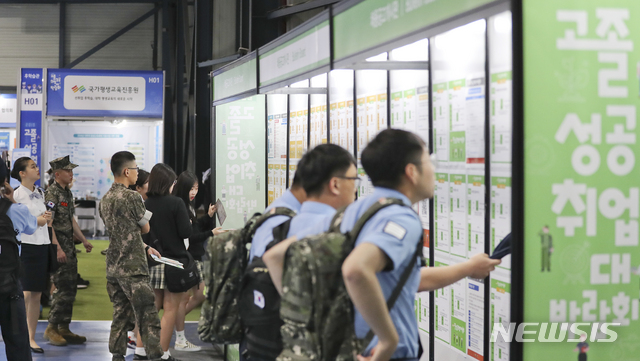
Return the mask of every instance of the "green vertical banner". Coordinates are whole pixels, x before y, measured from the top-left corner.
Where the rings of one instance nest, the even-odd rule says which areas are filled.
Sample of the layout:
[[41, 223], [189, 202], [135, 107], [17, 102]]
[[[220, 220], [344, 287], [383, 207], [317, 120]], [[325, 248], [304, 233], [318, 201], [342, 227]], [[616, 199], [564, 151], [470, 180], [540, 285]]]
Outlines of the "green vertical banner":
[[226, 210], [227, 218], [223, 225], [223, 229], [235, 229], [243, 227], [245, 223], [254, 213], [263, 211], [265, 207], [265, 193], [266, 189], [265, 170], [266, 147], [265, 142], [265, 100], [264, 95], [257, 95], [215, 107], [216, 131], [215, 155], [216, 159], [216, 197], [221, 200]]
[[[541, 323], [540, 327], [527, 326], [527, 331], [538, 331], [524, 337], [534, 342], [523, 343], [523, 360], [576, 360], [630, 360], [640, 360], [639, 312], [640, 254], [638, 231], [640, 172], [634, 161], [639, 158], [637, 114], [640, 103], [640, 0], [523, 0], [524, 54], [525, 227], [524, 242], [524, 322]], [[559, 342], [548, 342], [547, 338], [556, 338]], [[542, 323], [552, 323], [544, 329]]]

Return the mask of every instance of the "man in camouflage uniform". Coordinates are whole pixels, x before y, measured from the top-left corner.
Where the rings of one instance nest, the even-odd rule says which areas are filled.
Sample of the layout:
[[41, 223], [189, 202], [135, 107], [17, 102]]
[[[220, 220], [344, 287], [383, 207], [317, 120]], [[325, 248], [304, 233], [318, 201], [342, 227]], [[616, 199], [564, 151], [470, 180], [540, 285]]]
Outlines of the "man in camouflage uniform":
[[107, 290], [114, 309], [109, 342], [109, 350], [113, 356], [113, 360], [123, 361], [127, 350], [127, 331], [132, 331], [137, 320], [146, 355], [135, 355], [135, 360], [159, 359], [164, 355], [160, 345], [160, 322], [154, 302], [154, 293], [149, 281], [147, 254], [161, 256], [156, 250], [144, 244], [141, 235], [148, 232], [151, 213], [147, 211], [139, 193], [127, 188], [136, 182], [138, 175], [138, 168], [133, 154], [127, 151], [122, 151], [114, 154], [111, 160], [111, 169], [115, 178], [112, 186], [102, 199], [100, 205], [100, 215], [109, 234], [110, 243], [106, 256]]
[[76, 297], [78, 276], [76, 251], [74, 243], [74, 236], [81, 240], [87, 252], [91, 252], [93, 245], [87, 241], [74, 218], [75, 211], [72, 194], [68, 186], [73, 181], [73, 169], [78, 166], [71, 163], [68, 155], [51, 161], [50, 165], [55, 176], [55, 181], [48, 189], [45, 196], [46, 203], [52, 202], [54, 214], [52, 227], [60, 246], [66, 255], [66, 263], [62, 263], [59, 268], [53, 275], [53, 281], [56, 287], [53, 297], [52, 304], [48, 319], [49, 323], [43, 337], [55, 346], [64, 346], [68, 343], [79, 344], [86, 342], [86, 337], [76, 335], [69, 330], [69, 325], [71, 321], [74, 301]]

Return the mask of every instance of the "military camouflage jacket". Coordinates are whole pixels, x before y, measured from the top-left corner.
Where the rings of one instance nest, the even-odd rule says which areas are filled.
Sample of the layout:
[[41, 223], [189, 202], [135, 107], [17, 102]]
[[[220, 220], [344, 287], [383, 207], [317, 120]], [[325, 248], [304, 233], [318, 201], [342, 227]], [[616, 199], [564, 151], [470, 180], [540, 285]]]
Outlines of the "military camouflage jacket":
[[119, 183], [113, 183], [111, 188], [103, 197], [100, 203], [99, 211], [109, 235], [110, 242], [106, 257], [106, 276], [119, 278], [140, 275], [148, 275], [148, 268], [145, 247], [141, 234], [141, 229], [138, 223], [145, 215], [146, 209], [140, 194]]
[[54, 211], [53, 225], [52, 226], [55, 232], [58, 241], [68, 257], [71, 255], [75, 257], [75, 248], [73, 240], [73, 217], [75, 213], [74, 203], [72, 194], [68, 187], [63, 188], [58, 182], [53, 182], [46, 192], [45, 197], [45, 203], [52, 202], [54, 205], [53, 211]]

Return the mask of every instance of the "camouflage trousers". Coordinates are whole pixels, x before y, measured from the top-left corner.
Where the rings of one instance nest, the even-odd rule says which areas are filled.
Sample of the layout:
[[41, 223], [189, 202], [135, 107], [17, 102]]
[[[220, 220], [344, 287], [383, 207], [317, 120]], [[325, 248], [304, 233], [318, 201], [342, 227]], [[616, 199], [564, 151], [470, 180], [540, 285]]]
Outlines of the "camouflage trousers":
[[114, 355], [126, 356], [127, 348], [127, 332], [132, 330], [137, 322], [146, 353], [151, 360], [159, 359], [163, 354], [160, 344], [160, 330], [161, 326], [157, 310], [154, 303], [155, 296], [150, 284], [148, 276], [133, 276], [135, 277], [107, 278], [107, 291], [113, 306], [113, 319], [109, 341], [109, 351]]
[[67, 253], [67, 262], [60, 264], [59, 268], [53, 275], [53, 282], [57, 290], [53, 293], [52, 304], [48, 319], [49, 323], [56, 324], [69, 324], [72, 318], [73, 306], [76, 298], [77, 288], [77, 259], [74, 252], [71, 254]]

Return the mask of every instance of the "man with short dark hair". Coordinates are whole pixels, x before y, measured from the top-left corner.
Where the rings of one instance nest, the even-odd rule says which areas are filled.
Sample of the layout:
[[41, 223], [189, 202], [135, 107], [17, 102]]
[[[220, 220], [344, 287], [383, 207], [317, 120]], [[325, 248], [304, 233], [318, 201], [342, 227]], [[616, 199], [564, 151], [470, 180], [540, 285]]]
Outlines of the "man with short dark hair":
[[[373, 204], [383, 198], [396, 198], [403, 201], [404, 205], [391, 205], [377, 212], [365, 225], [357, 238], [355, 247], [343, 264], [342, 271], [346, 287], [356, 309], [355, 326], [356, 336], [362, 340], [371, 328], [376, 336], [367, 348], [365, 356], [375, 352], [371, 358], [359, 356], [359, 360], [378, 360], [401, 359], [409, 361], [418, 361], [419, 348], [418, 327], [414, 312], [415, 293], [423, 291], [428, 291], [446, 286], [466, 277], [483, 278], [501, 261], [489, 259], [486, 254], [476, 255], [466, 262], [453, 266], [433, 268], [420, 266], [418, 259], [414, 258], [415, 251], [422, 238], [423, 231], [419, 217], [411, 208], [412, 204], [433, 196], [435, 184], [435, 170], [424, 142], [416, 134], [396, 129], [387, 129], [378, 134], [362, 152], [362, 163], [375, 188], [373, 194], [356, 202], [346, 209], [341, 225], [341, 232], [349, 232], [356, 222]], [[386, 303], [407, 266], [414, 268], [393, 307], [388, 311]]]
[[270, 275], [277, 290], [281, 293], [284, 258], [288, 246], [297, 240], [327, 231], [330, 225], [331, 220], [337, 209], [347, 206], [354, 201], [359, 179], [357, 175], [356, 163], [354, 157], [346, 149], [334, 144], [323, 144], [316, 147], [304, 155], [297, 167], [297, 174], [300, 178], [307, 197], [299, 212], [291, 221], [287, 239], [274, 246], [264, 254], [263, 259], [269, 270]]
[[45, 193], [45, 202], [54, 204], [54, 214], [52, 226], [60, 246], [65, 253], [67, 262], [60, 264], [59, 269], [52, 275], [56, 290], [53, 295], [52, 304], [48, 319], [50, 323], [44, 333], [44, 338], [51, 344], [57, 346], [64, 346], [68, 343], [79, 344], [86, 342], [86, 337], [75, 334], [69, 330], [77, 289], [78, 274], [77, 269], [77, 260], [74, 237], [81, 240], [87, 252], [91, 252], [93, 245], [87, 241], [74, 217], [75, 210], [74, 205], [74, 199], [69, 187], [73, 180], [73, 169], [78, 166], [71, 163], [68, 155], [53, 160], [49, 163], [55, 176], [55, 180]]
[[108, 231], [110, 243], [106, 257], [107, 290], [114, 308], [113, 319], [109, 341], [109, 350], [113, 356], [113, 361], [123, 361], [127, 350], [127, 332], [133, 329], [137, 320], [141, 338], [145, 346], [145, 355], [134, 355], [135, 360], [159, 360], [164, 355], [160, 345], [160, 322], [154, 302], [154, 293], [149, 282], [147, 255], [161, 256], [156, 250], [143, 244], [142, 233], [148, 233], [150, 229], [149, 222], [151, 215], [146, 209], [140, 194], [128, 188], [137, 181], [139, 169], [134, 155], [126, 150], [114, 154], [111, 159], [111, 169], [114, 176], [114, 182], [102, 199], [100, 206], [100, 214]]

